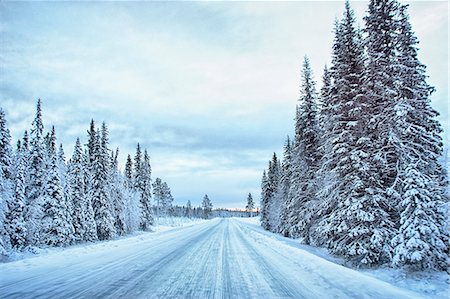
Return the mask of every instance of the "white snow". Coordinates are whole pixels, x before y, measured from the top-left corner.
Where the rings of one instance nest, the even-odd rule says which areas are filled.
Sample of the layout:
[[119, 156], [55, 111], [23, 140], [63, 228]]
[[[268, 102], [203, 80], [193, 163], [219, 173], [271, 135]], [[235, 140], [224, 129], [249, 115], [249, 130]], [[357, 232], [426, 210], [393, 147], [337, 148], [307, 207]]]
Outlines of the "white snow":
[[[372, 276], [377, 273], [367, 274], [344, 267], [322, 257], [330, 257], [320, 250], [305, 247], [292, 240], [262, 230], [254, 218], [216, 219], [195, 224], [191, 223], [187, 226], [173, 227], [170, 231], [163, 227], [155, 232], [143, 233], [122, 239], [52, 251], [38, 256], [0, 265], [0, 297], [11, 298], [51, 297], [78, 298], [106, 297], [119, 298], [158, 298], [272, 298], [276, 297], [305, 298], [444, 298], [439, 291], [421, 294], [409, 290], [409, 284], [395, 286]], [[383, 272], [378, 275], [383, 276], [387, 272]]]

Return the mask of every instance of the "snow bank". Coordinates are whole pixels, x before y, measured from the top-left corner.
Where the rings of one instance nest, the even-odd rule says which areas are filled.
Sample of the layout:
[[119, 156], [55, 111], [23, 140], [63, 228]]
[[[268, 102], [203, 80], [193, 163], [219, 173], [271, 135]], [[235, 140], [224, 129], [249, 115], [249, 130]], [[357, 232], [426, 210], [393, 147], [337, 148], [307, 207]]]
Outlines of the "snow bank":
[[251, 231], [254, 238], [271, 246], [275, 246], [280, 243], [272, 241], [281, 241], [282, 244], [298, 248], [326, 260], [345, 267], [350, 268], [359, 272], [386, 282], [400, 288], [409, 290], [420, 294], [427, 298], [440, 299], [446, 299], [450, 298], [450, 275], [445, 272], [433, 272], [429, 271], [419, 272], [410, 272], [400, 269], [387, 268], [369, 269], [356, 269], [349, 266], [344, 259], [331, 255], [327, 249], [301, 244], [301, 240], [292, 239], [264, 230], [260, 225], [259, 216], [252, 218], [233, 218], [239, 221], [245, 223], [245, 227]]
[[182, 227], [189, 226], [202, 223], [207, 221], [209, 220], [197, 218], [179, 217], [157, 217], [159, 218], [155, 218], [155, 225], [152, 229], [157, 232], [165, 231], [178, 227]]
[[168, 231], [176, 228], [190, 226], [202, 223], [209, 220], [195, 218], [179, 217], [164, 217], [164, 218], [155, 218], [155, 224], [152, 228], [152, 232], [137, 231], [124, 236], [119, 237], [113, 240], [109, 240], [83, 243], [66, 247], [48, 247], [44, 248], [32, 247], [28, 247], [20, 252], [12, 251], [5, 262], [6, 263], [34, 257], [43, 256], [51, 254], [55, 254], [61, 252], [66, 252], [70, 254], [82, 252], [87, 252], [94, 251], [99, 248], [112, 247], [117, 247], [117, 244], [125, 243], [140, 238], [145, 239], [161, 232]]

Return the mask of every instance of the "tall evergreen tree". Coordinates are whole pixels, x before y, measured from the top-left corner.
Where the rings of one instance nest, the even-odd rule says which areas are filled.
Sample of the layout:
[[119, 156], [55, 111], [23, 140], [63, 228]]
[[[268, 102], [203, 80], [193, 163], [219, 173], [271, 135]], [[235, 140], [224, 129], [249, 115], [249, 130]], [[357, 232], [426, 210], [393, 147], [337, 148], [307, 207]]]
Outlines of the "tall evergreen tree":
[[319, 166], [319, 161], [321, 157], [319, 149], [319, 136], [317, 106], [317, 95], [310, 65], [309, 59], [305, 56], [302, 69], [301, 92], [297, 109], [297, 114], [294, 145], [292, 150], [293, 166], [289, 196], [291, 197], [289, 211], [290, 235], [296, 237], [302, 237], [307, 244], [309, 243], [309, 230], [314, 213], [313, 211], [316, 191], [315, 176]]
[[93, 140], [88, 143], [88, 147], [93, 147], [88, 149], [89, 156], [91, 160], [90, 165], [90, 185], [89, 196], [91, 199], [97, 230], [97, 235], [98, 239], [103, 240], [111, 239], [117, 234], [114, 225], [114, 219], [111, 214], [111, 206], [108, 186], [109, 160], [109, 156], [107, 153], [107, 133], [100, 134], [100, 131], [95, 132], [93, 122], [91, 124], [90, 138], [94, 137]]
[[289, 208], [291, 204], [289, 200], [289, 192], [291, 183], [292, 171], [292, 144], [288, 135], [284, 147], [284, 152], [282, 166], [282, 170], [280, 182], [279, 187], [277, 191], [277, 195], [280, 199], [282, 205], [280, 215], [280, 223], [279, 232], [285, 236], [289, 236]]
[[261, 225], [264, 229], [268, 230], [270, 226], [269, 221], [269, 215], [268, 210], [269, 212], [270, 195], [271, 197], [270, 190], [269, 182], [265, 169], [263, 172], [261, 183], [261, 203], [260, 205], [261, 209], [260, 214], [261, 212]]
[[333, 70], [334, 85], [335, 91], [334, 100], [337, 110], [333, 131], [339, 133], [334, 140], [332, 149], [334, 153], [330, 156], [336, 159], [329, 164], [334, 166], [333, 172], [337, 175], [338, 183], [334, 186], [335, 190], [333, 195], [338, 199], [333, 201], [332, 212], [326, 216], [323, 226], [328, 239], [328, 245], [333, 253], [343, 255], [353, 260], [358, 264], [373, 264], [388, 260], [390, 252], [389, 240], [392, 233], [393, 226], [389, 216], [389, 206], [382, 192], [377, 192], [379, 186], [370, 174], [374, 171], [372, 161], [370, 161], [373, 144], [369, 137], [372, 133], [368, 130], [370, 126], [365, 117], [371, 111], [367, 103], [367, 92], [364, 87], [365, 74], [364, 69], [364, 54], [360, 36], [354, 24], [354, 14], [346, 1], [344, 17], [340, 25], [340, 37], [336, 39], [340, 44], [336, 48]]
[[19, 142], [18, 147], [16, 152], [14, 180], [14, 194], [8, 202], [8, 208], [5, 221], [12, 248], [20, 250], [26, 246], [26, 226], [24, 216], [24, 212], [26, 199], [25, 194], [25, 186], [26, 182], [25, 179], [26, 165], [25, 160], [26, 158], [24, 149]]
[[136, 149], [136, 153], [134, 159], [134, 186], [135, 190], [137, 190], [141, 192], [143, 190], [142, 165], [143, 165], [142, 160], [142, 153], [141, 148], [139, 143], [138, 142]]
[[47, 173], [44, 188], [42, 229], [41, 243], [52, 246], [63, 246], [72, 243], [74, 230], [72, 225], [72, 221], [70, 213], [62, 188], [60, 180], [60, 174], [58, 166], [58, 159], [56, 149], [56, 141], [55, 130], [53, 126], [49, 139], [48, 158], [46, 169]]
[[125, 216], [125, 196], [123, 187], [124, 183], [118, 165], [118, 159], [119, 149], [117, 148], [115, 152], [116, 153], [112, 153], [111, 160], [112, 166], [110, 170], [110, 180], [111, 182], [110, 187], [112, 207], [114, 220], [114, 224], [118, 235], [125, 235], [127, 231]]
[[418, 42], [412, 31], [407, 12], [407, 6], [401, 6], [399, 12], [399, 29], [397, 41], [397, 63], [395, 68], [398, 78], [396, 82], [398, 98], [397, 103], [394, 108], [396, 112], [394, 141], [398, 150], [398, 156], [397, 177], [393, 189], [397, 196], [401, 198], [400, 206], [400, 226], [397, 234], [392, 243], [395, 247], [393, 261], [394, 265], [404, 265], [421, 270], [435, 268], [444, 270], [448, 265], [448, 233], [445, 229], [445, 217], [439, 208], [443, 205], [445, 189], [441, 176], [441, 166], [438, 160], [442, 153], [442, 140], [439, 134], [443, 131], [435, 118], [438, 114], [430, 105], [430, 96], [434, 89], [426, 83], [425, 67], [418, 59], [416, 46]]
[[11, 138], [9, 130], [7, 127], [6, 118], [4, 110], [0, 107], [0, 166], [2, 169], [5, 179], [10, 180], [13, 178], [12, 171], [12, 157]]
[[156, 206], [157, 214], [159, 216], [167, 216], [169, 215], [173, 200], [170, 189], [167, 184], [167, 183], [162, 181], [160, 178], [156, 178], [154, 183], [153, 184], [153, 193]]
[[127, 187], [131, 188], [133, 185], [133, 163], [130, 155], [128, 154], [125, 166], [125, 183]]
[[74, 242], [89, 241], [93, 241], [97, 240], [97, 230], [92, 206], [90, 198], [87, 194], [87, 187], [85, 183], [85, 175], [87, 171], [83, 168], [85, 164], [81, 144], [79, 138], [77, 138], [74, 149], [73, 155], [70, 162], [68, 172], [69, 199], [71, 203], [73, 211], [72, 214], [72, 221], [74, 228]]
[[42, 208], [44, 192], [45, 172], [44, 149], [43, 124], [42, 119], [41, 100], [38, 98], [35, 118], [32, 124], [30, 146], [30, 151], [29, 158], [30, 162], [28, 171], [29, 175], [29, 179], [26, 188], [27, 205], [25, 211], [25, 219], [27, 226], [27, 244], [36, 246], [40, 245], [43, 212]]
[[281, 206], [283, 202], [283, 199], [277, 196], [277, 191], [279, 187], [281, 175], [281, 168], [280, 161], [274, 152], [271, 162], [269, 164], [268, 174], [269, 192], [268, 210], [269, 224], [269, 230], [273, 232], [277, 232], [280, 226], [280, 222]]
[[364, 17], [365, 23], [365, 41], [367, 56], [366, 71], [364, 85], [366, 89], [368, 108], [367, 114], [371, 116], [368, 122], [369, 133], [367, 137], [371, 139], [372, 147], [370, 155], [371, 173], [373, 189], [371, 191], [379, 200], [389, 205], [389, 217], [398, 223], [398, 214], [395, 207], [399, 204], [400, 199], [397, 193], [393, 192], [397, 175], [398, 151], [394, 138], [395, 132], [395, 118], [396, 114], [395, 107], [397, 103], [398, 95], [395, 83], [397, 75], [396, 64], [396, 48], [399, 25], [398, 15], [399, 3], [395, 0], [370, 0], [368, 14]]
[[6, 119], [4, 111], [0, 107], [0, 256], [6, 256], [10, 246], [10, 237], [8, 233], [8, 225], [6, 217], [9, 213], [8, 208], [8, 202], [13, 201], [12, 190], [12, 154], [9, 131], [6, 124]]
[[141, 194], [140, 199], [141, 216], [140, 219], [140, 228], [145, 231], [150, 229], [151, 225], [153, 225], [153, 216], [151, 204], [151, 170], [150, 159], [148, 155], [147, 150], [144, 150], [144, 155], [142, 163], [140, 170], [141, 174], [139, 175], [139, 179], [142, 183], [139, 185]]
[[140, 201], [140, 197], [138, 193], [135, 189], [132, 157], [128, 154], [127, 159], [125, 166], [125, 177], [124, 182], [125, 200], [126, 204], [125, 207], [126, 225], [129, 233], [140, 228], [139, 227], [141, 222]]

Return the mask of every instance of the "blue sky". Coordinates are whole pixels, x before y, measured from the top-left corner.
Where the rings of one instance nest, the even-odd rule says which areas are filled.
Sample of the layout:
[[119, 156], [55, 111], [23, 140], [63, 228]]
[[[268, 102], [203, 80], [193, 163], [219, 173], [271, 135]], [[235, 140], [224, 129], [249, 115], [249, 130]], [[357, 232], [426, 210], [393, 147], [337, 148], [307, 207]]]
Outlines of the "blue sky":
[[[19, 138], [32, 122], [37, 97], [43, 99], [45, 128], [55, 125], [59, 139], [64, 145], [67, 157], [71, 155], [76, 136], [85, 140], [90, 118], [109, 124], [112, 149], [119, 145], [123, 161], [127, 153], [134, 153], [135, 144], [139, 142], [148, 149], [152, 159], [153, 177], [160, 177], [168, 182], [178, 203], [183, 204], [189, 199], [197, 206], [206, 192], [217, 207], [243, 207], [249, 191], [258, 199], [261, 173], [273, 151], [280, 152], [287, 134], [291, 134], [303, 56], [308, 55], [312, 63], [316, 80], [320, 81], [323, 66], [330, 61], [333, 21], [342, 15], [343, 1], [294, 2], [59, 2], [0, 2], [0, 63], [1, 67], [0, 104], [6, 111], [9, 124], [14, 139]], [[432, 98], [434, 107], [441, 113], [440, 119], [448, 130], [448, 1], [412, 1], [409, 10], [413, 27], [420, 41], [419, 58], [428, 66], [429, 82], [438, 89]], [[368, 3], [352, 1], [360, 25]]]

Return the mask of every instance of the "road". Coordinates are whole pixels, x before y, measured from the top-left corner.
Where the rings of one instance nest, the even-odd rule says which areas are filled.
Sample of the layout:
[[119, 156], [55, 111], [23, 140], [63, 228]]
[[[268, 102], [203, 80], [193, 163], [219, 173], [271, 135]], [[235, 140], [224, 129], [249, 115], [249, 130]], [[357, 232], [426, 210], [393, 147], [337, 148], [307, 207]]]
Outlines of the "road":
[[0, 298], [7, 298], [272, 298], [421, 298], [418, 294], [401, 289], [358, 272], [332, 263], [262, 232], [254, 225], [234, 219], [215, 219], [203, 223], [159, 233], [149, 233], [124, 239], [84, 247], [70, 248], [62, 251], [10, 263], [0, 265]]

